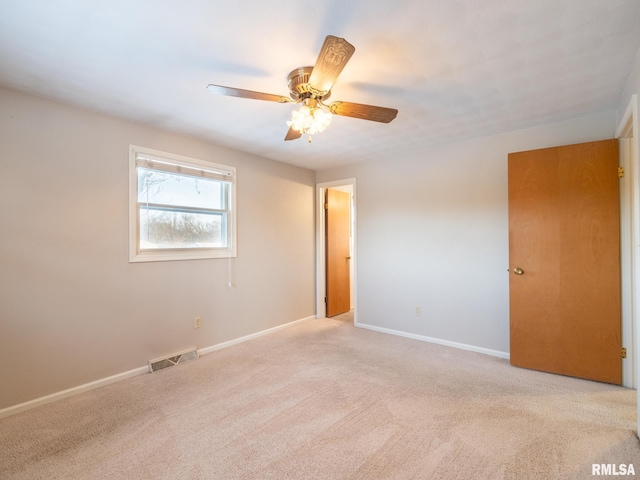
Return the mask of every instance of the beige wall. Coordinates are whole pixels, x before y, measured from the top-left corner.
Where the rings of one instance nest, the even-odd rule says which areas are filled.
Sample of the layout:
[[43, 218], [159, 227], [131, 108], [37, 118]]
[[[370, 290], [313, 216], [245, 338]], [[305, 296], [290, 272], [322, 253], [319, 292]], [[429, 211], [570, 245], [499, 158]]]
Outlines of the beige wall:
[[[357, 231], [357, 301], [356, 310], [359, 323], [492, 351], [501, 355], [509, 352], [507, 154], [512, 152], [614, 137], [617, 113], [613, 111], [559, 123], [432, 148], [388, 162], [371, 161], [317, 172], [318, 183], [356, 177]], [[421, 316], [414, 316], [414, 309], [421, 306]]]
[[[148, 360], [194, 346], [207, 347], [314, 314], [314, 172], [219, 147], [197, 139], [144, 126], [0, 88], [0, 354], [0, 409], [146, 365]], [[232, 259], [233, 289], [226, 289], [227, 263], [225, 259], [128, 264], [128, 149], [129, 143], [237, 167], [238, 182], [238, 259]], [[202, 316], [203, 328], [194, 330], [193, 317]]]

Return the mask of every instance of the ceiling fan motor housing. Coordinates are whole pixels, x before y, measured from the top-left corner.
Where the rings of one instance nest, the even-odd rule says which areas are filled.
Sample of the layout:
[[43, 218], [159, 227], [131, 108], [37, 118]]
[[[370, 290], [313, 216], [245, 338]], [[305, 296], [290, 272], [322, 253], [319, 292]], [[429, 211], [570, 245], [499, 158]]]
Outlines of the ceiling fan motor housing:
[[310, 66], [295, 68], [288, 76], [288, 85], [291, 98], [297, 102], [310, 98], [321, 100], [326, 99], [330, 97], [330, 91], [324, 92], [319, 92], [312, 87], [308, 82], [313, 70], [314, 69]]

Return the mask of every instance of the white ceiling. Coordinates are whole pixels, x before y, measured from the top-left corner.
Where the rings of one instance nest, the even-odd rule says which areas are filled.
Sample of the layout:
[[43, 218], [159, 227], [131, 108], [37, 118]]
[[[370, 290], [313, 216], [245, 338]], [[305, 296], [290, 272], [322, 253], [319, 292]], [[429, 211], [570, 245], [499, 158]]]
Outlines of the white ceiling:
[[[0, 0], [0, 85], [42, 95], [157, 126], [194, 134], [219, 144], [315, 170], [356, 161], [413, 155], [430, 145], [503, 132], [615, 108], [640, 46], [640, 0], [336, 0], [309, 2], [281, 0], [99, 0]], [[288, 96], [286, 77], [296, 66], [313, 65], [326, 34], [345, 37], [357, 50], [334, 86], [331, 99], [398, 108], [399, 114], [391, 124], [335, 116], [332, 125], [309, 144], [305, 139], [283, 142], [293, 105], [211, 95], [205, 87], [212, 83]]]

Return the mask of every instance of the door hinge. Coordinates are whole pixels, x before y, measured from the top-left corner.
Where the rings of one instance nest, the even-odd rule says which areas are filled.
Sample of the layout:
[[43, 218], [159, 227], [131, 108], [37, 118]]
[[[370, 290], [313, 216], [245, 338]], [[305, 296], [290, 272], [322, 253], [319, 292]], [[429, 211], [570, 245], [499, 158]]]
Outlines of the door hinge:
[[328, 210], [328, 203], [325, 203], [324, 205], [324, 209], [327, 210]]
[[327, 298], [325, 295], [324, 300], [325, 305], [327, 302]]
[[623, 178], [625, 173], [624, 171], [624, 167], [618, 167], [618, 178]]
[[627, 352], [626, 348], [622, 347], [621, 350], [621, 358], [625, 359], [626, 357], [627, 359]]

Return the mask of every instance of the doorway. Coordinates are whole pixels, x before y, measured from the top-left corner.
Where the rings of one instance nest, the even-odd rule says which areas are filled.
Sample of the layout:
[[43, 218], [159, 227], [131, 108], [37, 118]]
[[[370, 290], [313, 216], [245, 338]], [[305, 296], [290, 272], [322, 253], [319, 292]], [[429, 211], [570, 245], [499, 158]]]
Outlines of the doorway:
[[316, 189], [316, 318], [325, 318], [327, 314], [327, 276], [326, 265], [327, 261], [326, 250], [327, 245], [326, 238], [327, 234], [325, 204], [326, 193], [328, 189], [336, 190], [349, 193], [351, 198], [351, 227], [350, 244], [351, 252], [349, 262], [349, 293], [351, 308], [353, 312], [354, 324], [357, 324], [357, 282], [356, 227], [356, 182], [355, 178], [317, 184]]

